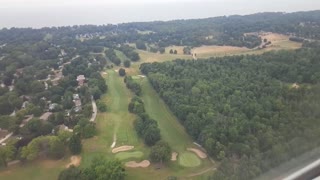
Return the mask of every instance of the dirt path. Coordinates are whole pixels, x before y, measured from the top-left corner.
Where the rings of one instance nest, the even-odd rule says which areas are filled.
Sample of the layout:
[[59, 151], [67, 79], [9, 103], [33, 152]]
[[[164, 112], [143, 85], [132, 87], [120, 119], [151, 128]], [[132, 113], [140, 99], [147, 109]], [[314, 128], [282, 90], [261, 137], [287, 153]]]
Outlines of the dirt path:
[[122, 146], [112, 149], [112, 153], [116, 153], [126, 151], [132, 150], [134, 147], [135, 146], [131, 146], [125, 145], [126, 146]]
[[200, 172], [191, 174], [186, 177], [192, 177], [201, 175], [207, 173], [207, 172], [216, 170], [216, 168], [215, 167], [211, 167], [211, 168], [206, 169]]
[[71, 162], [65, 166], [67, 167], [65, 168], [68, 168], [72, 165], [76, 166], [76, 167], [80, 165], [81, 161], [81, 156], [71, 156], [70, 160]]
[[95, 100], [94, 101], [93, 97], [91, 97], [92, 104], [92, 108], [93, 112], [92, 116], [90, 120], [90, 122], [94, 122], [96, 118], [97, 114], [97, 106]]
[[151, 163], [147, 160], [145, 160], [143, 161], [139, 163], [138, 163], [135, 161], [130, 161], [126, 163], [125, 164], [126, 167], [136, 168], [140, 167], [145, 168], [149, 166], [150, 164]]

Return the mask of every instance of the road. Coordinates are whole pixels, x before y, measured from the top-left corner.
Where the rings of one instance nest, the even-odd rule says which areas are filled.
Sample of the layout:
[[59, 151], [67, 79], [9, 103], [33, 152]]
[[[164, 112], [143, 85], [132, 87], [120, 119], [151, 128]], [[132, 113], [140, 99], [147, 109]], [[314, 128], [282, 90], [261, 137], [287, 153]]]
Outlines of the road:
[[94, 101], [93, 97], [91, 97], [92, 103], [92, 109], [93, 111], [92, 116], [90, 120], [90, 122], [94, 122], [96, 118], [97, 114], [97, 108], [95, 100]]

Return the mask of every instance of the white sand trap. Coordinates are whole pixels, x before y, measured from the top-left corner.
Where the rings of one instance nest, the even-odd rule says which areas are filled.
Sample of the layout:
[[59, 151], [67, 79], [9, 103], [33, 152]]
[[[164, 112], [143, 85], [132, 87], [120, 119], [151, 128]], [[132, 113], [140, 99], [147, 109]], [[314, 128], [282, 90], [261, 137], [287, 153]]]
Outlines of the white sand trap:
[[291, 87], [295, 89], [298, 89], [300, 86], [296, 83], [294, 83], [294, 85], [293, 83]]
[[107, 73], [105, 72], [103, 72], [103, 75], [107, 75]]
[[135, 168], [141, 167], [144, 168], [148, 167], [150, 165], [150, 161], [146, 160], [143, 161], [139, 163], [138, 163], [135, 161], [130, 161], [126, 163], [125, 164], [126, 167]]
[[118, 72], [120, 70], [115, 70], [113, 71]]
[[65, 168], [68, 168], [72, 165], [76, 166], [76, 167], [80, 165], [81, 161], [81, 156], [71, 156], [70, 160], [71, 162], [65, 166], [67, 167]]
[[143, 78], [147, 77], [144, 75], [138, 75], [138, 77]]
[[113, 144], [112, 142], [111, 148], [114, 148], [116, 144], [116, 135], [114, 135], [113, 140]]
[[126, 146], [122, 146], [112, 149], [112, 153], [116, 153], [126, 151], [132, 150], [134, 147], [135, 146], [130, 146], [124, 145]]
[[176, 161], [177, 159], [178, 153], [176, 152], [172, 152], [171, 161]]
[[195, 153], [199, 158], [203, 159], [207, 158], [207, 155], [205, 153], [198, 149], [192, 148], [187, 148], [187, 150]]

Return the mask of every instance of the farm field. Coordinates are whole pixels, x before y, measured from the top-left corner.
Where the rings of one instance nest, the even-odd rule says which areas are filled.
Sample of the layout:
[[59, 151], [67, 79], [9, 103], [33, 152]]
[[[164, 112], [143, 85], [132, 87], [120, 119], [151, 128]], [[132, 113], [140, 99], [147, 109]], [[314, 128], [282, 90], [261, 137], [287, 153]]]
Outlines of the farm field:
[[[295, 42], [289, 40], [289, 36], [275, 33], [268, 33], [261, 35], [261, 39], [266, 39], [272, 43], [272, 44], [263, 49], [249, 49], [245, 47], [225, 46], [205, 46], [197, 47], [192, 49], [192, 53], [194, 53], [197, 55], [197, 59], [202, 58], [216, 57], [227, 56], [237, 55], [254, 54], [262, 54], [262, 53], [274, 50], [292, 50], [300, 48], [303, 44]], [[190, 55], [183, 55], [183, 46], [168, 46], [164, 54], [154, 53], [149, 52], [145, 51], [137, 50], [143, 62], [160, 62], [172, 60], [177, 59], [190, 59], [194, 58]], [[178, 54], [169, 54], [170, 49], [176, 49], [178, 52]]]

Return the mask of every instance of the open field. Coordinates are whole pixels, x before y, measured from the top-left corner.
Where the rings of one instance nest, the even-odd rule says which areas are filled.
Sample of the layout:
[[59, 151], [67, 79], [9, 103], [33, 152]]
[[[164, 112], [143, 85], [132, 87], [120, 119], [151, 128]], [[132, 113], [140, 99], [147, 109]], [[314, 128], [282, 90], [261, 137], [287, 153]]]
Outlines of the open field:
[[[142, 87], [143, 91], [143, 95], [142, 97], [144, 101], [147, 113], [149, 114], [151, 118], [155, 119], [158, 123], [159, 127], [161, 131], [161, 135], [164, 140], [168, 142], [173, 151], [179, 154], [177, 163], [182, 166], [188, 167], [195, 167], [199, 166], [199, 168], [208, 167], [214, 165], [207, 159], [200, 160], [196, 154], [187, 151], [187, 148], [191, 147], [196, 148], [190, 136], [186, 132], [184, 128], [177, 119], [168, 108], [163, 101], [154, 90], [151, 86], [146, 78], [140, 80]], [[200, 166], [202, 160], [204, 162], [204, 166]], [[189, 162], [188, 166], [185, 166], [184, 162]], [[177, 166], [176, 161], [171, 163]], [[188, 155], [180, 156], [183, 154], [187, 154]], [[184, 169], [180, 169], [183, 171]]]
[[65, 167], [70, 161], [70, 160], [71, 159], [67, 158], [66, 159], [58, 160], [53, 160], [41, 159], [30, 162], [23, 164], [18, 164], [8, 168], [2, 171], [0, 171], [0, 179], [11, 180], [19, 180], [23, 179], [42, 180], [44, 179], [49, 180], [55, 180], [57, 179], [59, 174]]
[[109, 70], [105, 76], [109, 88], [107, 95], [104, 96], [102, 100], [107, 104], [108, 109], [108, 113], [98, 113], [97, 120], [97, 126], [98, 133], [96, 137], [89, 139], [83, 141], [84, 149], [81, 167], [88, 165], [93, 157], [97, 155], [102, 155], [112, 159], [116, 155], [112, 153], [110, 147], [116, 139], [116, 147], [121, 146], [127, 145], [134, 146], [135, 150], [140, 151], [144, 154], [145, 150], [144, 146], [138, 138], [133, 126], [133, 122], [135, 115], [129, 113], [127, 109], [128, 104], [132, 95], [130, 91], [126, 88], [123, 82], [123, 78], [119, 77], [117, 73], [113, 70]]
[[120, 59], [122, 63], [126, 60], [131, 60], [124, 54], [122, 54], [124, 53], [118, 50], [115, 50], [116, 56]]
[[[104, 75], [107, 81], [109, 88], [107, 95], [102, 98], [107, 103], [108, 109], [108, 113], [98, 113], [97, 124], [99, 134], [95, 137], [84, 141], [84, 151], [82, 154], [82, 161], [81, 166], [87, 166], [95, 155], [102, 155], [108, 158], [117, 158], [121, 160], [125, 163], [131, 160], [139, 162], [145, 159], [148, 159], [149, 149], [145, 147], [143, 143], [138, 139], [132, 123], [134, 119], [135, 115], [129, 113], [127, 109], [128, 104], [132, 95], [130, 91], [126, 88], [122, 78], [113, 70], [110, 70]], [[200, 172], [213, 166], [209, 159], [201, 160], [194, 153], [186, 151], [188, 147], [192, 147], [197, 148], [193, 144], [191, 139], [185, 132], [183, 127], [171, 113], [149, 84], [146, 78], [140, 78], [145, 96], [143, 98], [146, 104], [147, 111], [151, 117], [156, 119], [158, 122], [165, 119], [164, 123], [160, 123], [161, 134], [164, 139], [169, 142], [173, 149], [180, 153], [184, 152], [193, 154], [197, 160], [194, 160], [196, 167], [190, 169], [190, 168], [179, 165], [179, 156], [177, 161], [169, 163], [167, 167], [162, 167], [161, 169], [155, 170], [154, 164], [144, 168], [127, 168], [128, 174], [128, 179], [142, 179], [155, 177], [164, 178], [171, 175], [175, 175], [181, 177], [186, 177], [193, 173]], [[116, 136], [116, 147], [127, 145], [134, 146], [134, 150], [113, 154], [110, 147], [114, 140], [114, 136]], [[187, 156], [186, 161], [192, 163]], [[197, 165], [197, 161], [201, 161], [201, 165]]]
[[[245, 47], [225, 46], [205, 46], [197, 47], [192, 49], [192, 53], [197, 53], [197, 59], [202, 58], [216, 57], [227, 56], [237, 55], [254, 54], [262, 54], [262, 53], [274, 50], [291, 50], [300, 48], [303, 44], [295, 42], [289, 40], [289, 36], [284, 35], [275, 33], [267, 33], [261, 36], [262, 40], [266, 39], [272, 43], [272, 44], [263, 49], [249, 49]], [[183, 55], [183, 46], [168, 46], [164, 54], [147, 52], [148, 51], [137, 50], [141, 58], [141, 62], [159, 62], [168, 61], [176, 59], [192, 59], [192, 55]], [[178, 54], [169, 54], [170, 49], [176, 49], [178, 52]]]

